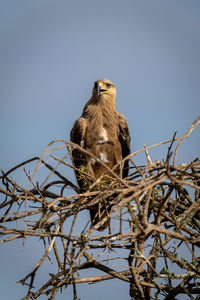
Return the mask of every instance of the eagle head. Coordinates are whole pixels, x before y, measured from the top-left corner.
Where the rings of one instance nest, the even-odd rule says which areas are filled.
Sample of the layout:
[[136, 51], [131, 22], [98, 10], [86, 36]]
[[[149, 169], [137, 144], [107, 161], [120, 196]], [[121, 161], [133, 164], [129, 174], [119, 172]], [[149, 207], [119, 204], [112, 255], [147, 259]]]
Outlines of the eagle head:
[[111, 97], [115, 99], [116, 97], [116, 89], [114, 85], [110, 80], [104, 79], [98, 79], [94, 84], [93, 92], [93, 96], [97, 96], [102, 97], [103, 95], [103, 98], [107, 97]]

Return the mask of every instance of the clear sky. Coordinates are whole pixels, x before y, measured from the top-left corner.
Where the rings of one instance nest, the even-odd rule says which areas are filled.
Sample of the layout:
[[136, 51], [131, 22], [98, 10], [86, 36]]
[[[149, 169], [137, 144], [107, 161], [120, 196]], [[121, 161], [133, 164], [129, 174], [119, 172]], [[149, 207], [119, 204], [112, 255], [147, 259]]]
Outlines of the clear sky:
[[[110, 79], [117, 87], [117, 110], [125, 114], [128, 121], [132, 138], [132, 152], [143, 148], [143, 143], [150, 145], [171, 138], [176, 130], [178, 136], [182, 135], [200, 114], [200, 0], [194, 0], [122, 0], [98, 0], [0, 0], [0, 99], [1, 169], [6, 170], [23, 161], [34, 156], [39, 156], [50, 141], [56, 139], [69, 139], [69, 133], [75, 119], [79, 117], [85, 103], [90, 97], [94, 81], [100, 78]], [[30, 246], [29, 255], [25, 250], [21, 256], [22, 244], [18, 242], [1, 247], [1, 258], [10, 254], [12, 259], [1, 261], [1, 294], [6, 293], [6, 299], [18, 299], [24, 294], [24, 289], [11, 283], [26, 274], [32, 267], [26, 265], [26, 259], [34, 254]], [[200, 155], [200, 131], [198, 126], [189, 139], [185, 141], [178, 154], [178, 162], [188, 162]], [[81, 286], [82, 300], [94, 299], [94, 290], [97, 299], [109, 299], [110, 293], [109, 284], [103, 290], [104, 284], [98, 284], [98, 294], [93, 286]], [[117, 300], [129, 296], [126, 287], [113, 280], [112, 296]], [[167, 150], [167, 146], [149, 152], [152, 160], [165, 158]], [[145, 158], [141, 155], [137, 162], [145, 162]], [[56, 299], [64, 299], [64, 294]]]

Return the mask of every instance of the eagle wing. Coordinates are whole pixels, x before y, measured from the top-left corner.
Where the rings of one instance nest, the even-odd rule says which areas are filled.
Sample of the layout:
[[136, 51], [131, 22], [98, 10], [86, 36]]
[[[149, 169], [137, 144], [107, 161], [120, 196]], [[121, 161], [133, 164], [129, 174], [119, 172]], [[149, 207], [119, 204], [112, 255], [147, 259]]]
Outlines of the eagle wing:
[[[129, 155], [131, 150], [130, 145], [130, 134], [127, 121], [126, 120], [123, 114], [118, 112], [117, 115], [118, 113], [119, 131], [119, 138], [118, 136], [121, 145], [122, 151], [122, 158], [124, 158]], [[124, 164], [122, 175], [124, 179], [125, 178], [128, 176], [129, 168], [129, 162], [127, 159]]]
[[[74, 125], [70, 133], [70, 140], [74, 143], [78, 144], [80, 147], [84, 148], [85, 144], [85, 134], [87, 125], [87, 121], [85, 118], [81, 117], [75, 121]], [[84, 178], [80, 176], [80, 174], [79, 170], [80, 170], [82, 166], [86, 166], [87, 164], [87, 158], [85, 154], [81, 151], [77, 149], [73, 149], [72, 152], [72, 158], [73, 164], [76, 169], [75, 170], [75, 174], [80, 188], [83, 189], [85, 184]]]

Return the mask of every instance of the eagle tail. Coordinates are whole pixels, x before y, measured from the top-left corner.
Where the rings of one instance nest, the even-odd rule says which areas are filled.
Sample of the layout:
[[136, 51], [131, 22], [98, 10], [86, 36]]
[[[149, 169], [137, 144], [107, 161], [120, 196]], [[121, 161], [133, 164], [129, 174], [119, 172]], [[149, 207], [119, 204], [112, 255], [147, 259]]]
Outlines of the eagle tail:
[[106, 206], [105, 208], [105, 204], [102, 205], [101, 203], [93, 205], [90, 209], [90, 215], [92, 226], [94, 226], [106, 217], [106, 219], [104, 223], [96, 230], [101, 231], [102, 231], [108, 227], [110, 222], [110, 217], [108, 215], [111, 209], [111, 206]]

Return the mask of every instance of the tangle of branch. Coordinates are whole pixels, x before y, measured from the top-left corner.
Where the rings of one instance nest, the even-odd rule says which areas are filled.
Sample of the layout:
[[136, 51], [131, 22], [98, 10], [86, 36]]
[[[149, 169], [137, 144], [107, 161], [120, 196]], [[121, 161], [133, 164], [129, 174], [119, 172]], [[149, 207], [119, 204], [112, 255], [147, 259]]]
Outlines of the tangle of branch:
[[[186, 294], [191, 297], [200, 294], [200, 196], [200, 159], [197, 158], [190, 162], [177, 165], [176, 158], [180, 144], [187, 138], [200, 121], [199, 117], [191, 126], [183, 137], [174, 138], [149, 147], [145, 147], [126, 158], [130, 160], [130, 169], [128, 178], [122, 180], [113, 170], [107, 170], [114, 178], [107, 184], [102, 185], [100, 180], [95, 181], [85, 193], [80, 193], [78, 186], [70, 181], [67, 177], [74, 168], [71, 162], [71, 150], [80, 146], [63, 140], [51, 142], [45, 150], [41, 158], [35, 157], [22, 163], [1, 175], [2, 186], [0, 192], [3, 197], [0, 206], [0, 244], [10, 242], [19, 239], [37, 238], [44, 246], [44, 250], [33, 269], [23, 278], [17, 282], [28, 286], [27, 293], [23, 299], [36, 299], [44, 294], [54, 300], [58, 292], [69, 285], [73, 285], [74, 299], [77, 299], [76, 285], [83, 283], [96, 283], [116, 278], [125, 282], [133, 299], [159, 299], [173, 299], [179, 294]], [[89, 213], [85, 224], [81, 215], [96, 203], [108, 207], [104, 219], [93, 227], [89, 220]], [[49, 279], [38, 287], [34, 285], [39, 270], [51, 253], [51, 259], [57, 266], [57, 272], [49, 275]], [[157, 146], [169, 143], [168, 153], [163, 161], [152, 162], [149, 155], [148, 150]], [[134, 159], [139, 152], [145, 152], [148, 164], [140, 167], [134, 164]], [[108, 230], [100, 233], [96, 230], [108, 217], [112, 219]], [[83, 271], [87, 269], [94, 269], [101, 271], [99, 275], [87, 277]], [[11, 179], [21, 170], [22, 174], [19, 181]], [[173, 159], [173, 164], [170, 164], [173, 146], [176, 146]], [[88, 177], [86, 172], [83, 176]]]

